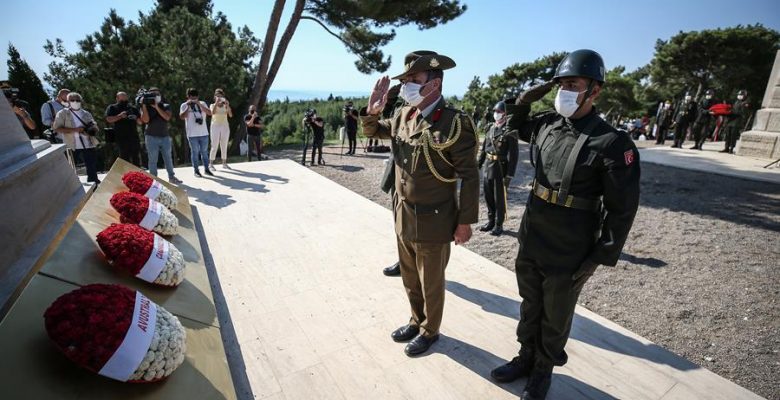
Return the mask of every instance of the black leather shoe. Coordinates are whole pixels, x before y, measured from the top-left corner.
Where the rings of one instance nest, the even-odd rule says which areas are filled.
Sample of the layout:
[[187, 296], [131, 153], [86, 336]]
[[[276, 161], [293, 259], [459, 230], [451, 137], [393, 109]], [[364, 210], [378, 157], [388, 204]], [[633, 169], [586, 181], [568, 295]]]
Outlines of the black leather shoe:
[[207, 167], [204, 171], [206, 175], [213, 176], [215, 175], [213, 174]]
[[392, 339], [396, 342], [405, 342], [410, 340], [414, 338], [419, 334], [419, 327], [409, 324], [401, 327], [392, 332], [391, 335]]
[[383, 274], [386, 276], [400, 276], [400, 262], [396, 262], [396, 263], [390, 266], [383, 269]]
[[498, 225], [496, 225], [492, 230], [490, 233], [490, 235], [495, 236], [499, 236], [503, 233], [503, 229], [502, 226]]
[[491, 377], [497, 381], [503, 383], [512, 382], [520, 378], [525, 377], [530, 375], [534, 364], [533, 353], [521, 351], [520, 355], [515, 357], [507, 363], [496, 368], [491, 371]]
[[529, 379], [520, 397], [521, 400], [544, 400], [550, 388], [551, 384], [552, 370], [550, 369], [540, 370], [537, 369], [533, 370]]
[[724, 149], [720, 151], [718, 152], [720, 153], [728, 153], [729, 151], [728, 149]]
[[690, 149], [698, 149], [698, 145], [695, 145], [689, 148]]
[[479, 229], [480, 231], [485, 232], [491, 231], [494, 227], [496, 222], [490, 221], [489, 222], [485, 224], [481, 227]]
[[195, 173], [194, 171], [195, 176], [199, 177], [203, 177], [202, 176], [199, 170], [197, 169], [195, 169]]
[[423, 335], [417, 335], [412, 341], [408, 343], [404, 350], [407, 356], [413, 356], [421, 354], [426, 352], [431, 346], [434, 343], [438, 340], [439, 336], [438, 334], [428, 338]]

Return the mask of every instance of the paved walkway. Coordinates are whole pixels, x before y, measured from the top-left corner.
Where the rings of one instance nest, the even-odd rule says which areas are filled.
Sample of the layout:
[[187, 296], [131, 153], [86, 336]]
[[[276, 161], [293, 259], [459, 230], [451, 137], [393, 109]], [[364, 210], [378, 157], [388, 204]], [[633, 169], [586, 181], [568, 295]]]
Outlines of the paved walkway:
[[641, 161], [685, 169], [766, 182], [780, 184], [780, 169], [777, 164], [771, 168], [762, 168], [774, 160], [769, 160], [738, 156], [734, 154], [719, 153], [723, 148], [723, 142], [706, 142], [703, 151], [691, 150], [692, 142], [686, 142], [683, 149], [670, 148], [671, 141], [667, 140], [667, 145], [654, 145], [654, 141], [635, 142], [640, 149]]
[[[489, 370], [511, 358], [519, 348], [513, 336], [520, 305], [513, 273], [462, 247], [454, 247], [447, 273], [447, 298], [442, 329], [443, 338], [423, 357], [411, 359], [403, 354], [403, 344], [393, 343], [388, 334], [408, 319], [408, 306], [400, 279], [384, 277], [379, 269], [397, 260], [390, 211], [289, 160], [235, 164], [233, 171], [219, 170], [216, 178], [194, 178], [190, 168], [179, 168], [176, 175], [183, 179], [205, 238], [204, 257], [217, 271], [219, 286], [214, 288], [226, 345], [239, 398], [276, 399], [488, 399], [517, 398], [525, 381], [500, 386], [489, 380]], [[567, 350], [571, 361], [563, 368], [556, 369], [549, 399], [748, 399], [760, 397], [660, 347], [583, 308], [579, 308]]]

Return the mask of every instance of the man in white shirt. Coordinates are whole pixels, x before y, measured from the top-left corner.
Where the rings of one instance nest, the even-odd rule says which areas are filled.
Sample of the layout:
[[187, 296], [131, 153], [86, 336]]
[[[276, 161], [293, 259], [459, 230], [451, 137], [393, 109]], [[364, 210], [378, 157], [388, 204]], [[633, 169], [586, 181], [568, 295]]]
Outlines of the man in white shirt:
[[180, 109], [180, 118], [185, 121], [185, 128], [191, 151], [192, 164], [197, 177], [202, 177], [199, 168], [199, 162], [203, 164], [204, 168], [204, 172], [208, 175], [213, 176], [213, 173], [208, 169], [209, 163], [208, 151], [209, 139], [209, 134], [206, 123], [206, 116], [212, 115], [211, 111], [206, 103], [199, 100], [199, 95], [197, 90], [190, 87], [187, 91], [187, 101], [181, 104]]

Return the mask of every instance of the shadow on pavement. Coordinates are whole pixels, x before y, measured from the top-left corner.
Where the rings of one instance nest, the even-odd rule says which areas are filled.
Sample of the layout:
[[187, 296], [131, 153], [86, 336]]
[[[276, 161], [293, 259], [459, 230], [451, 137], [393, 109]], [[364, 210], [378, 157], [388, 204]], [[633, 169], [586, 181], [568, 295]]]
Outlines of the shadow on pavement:
[[[581, 315], [575, 315], [570, 338], [597, 347], [613, 352], [643, 359], [658, 364], [665, 364], [682, 371], [701, 368], [699, 366], [672, 353], [662, 347], [655, 344], [645, 344], [632, 337], [627, 336], [619, 332], [612, 330], [601, 324]], [[447, 281], [447, 290], [459, 297], [480, 306], [484, 310], [488, 312], [517, 320], [519, 315], [520, 302], [509, 298], [466, 286], [460, 283], [452, 281]], [[507, 340], [514, 340], [514, 332], [507, 332]]]
[[623, 252], [618, 259], [626, 261], [633, 264], [646, 266], [652, 268], [659, 268], [664, 267], [668, 265], [668, 263], [662, 260], [656, 258], [650, 257], [639, 257]]
[[232, 196], [215, 192], [215, 191], [204, 190], [184, 184], [178, 185], [185, 190], [190, 198], [196, 200], [200, 203], [217, 208], [224, 208], [236, 202], [236, 201], [232, 199]]

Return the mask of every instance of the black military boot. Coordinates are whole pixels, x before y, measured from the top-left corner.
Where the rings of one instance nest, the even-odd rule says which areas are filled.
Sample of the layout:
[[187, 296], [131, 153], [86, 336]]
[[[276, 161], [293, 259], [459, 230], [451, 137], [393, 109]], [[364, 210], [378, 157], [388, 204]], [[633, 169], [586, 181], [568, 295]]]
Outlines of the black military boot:
[[490, 233], [490, 235], [495, 236], [499, 236], [503, 233], [503, 229], [501, 225], [496, 225], [492, 230]]
[[537, 362], [531, 372], [530, 376], [521, 396], [521, 400], [544, 400], [550, 388], [551, 383], [553, 365], [541, 365]]
[[486, 232], [490, 231], [494, 228], [495, 224], [495, 221], [493, 220], [489, 220], [488, 222], [478, 229], [481, 230], [479, 231]]
[[507, 363], [496, 368], [491, 371], [491, 377], [497, 381], [503, 383], [512, 382], [520, 378], [528, 376], [533, 368], [534, 363], [533, 350], [528, 346], [522, 346], [519, 355], [515, 357]]
[[400, 271], [400, 262], [396, 262], [396, 263], [383, 269], [383, 274], [387, 276], [400, 276], [401, 272]]

